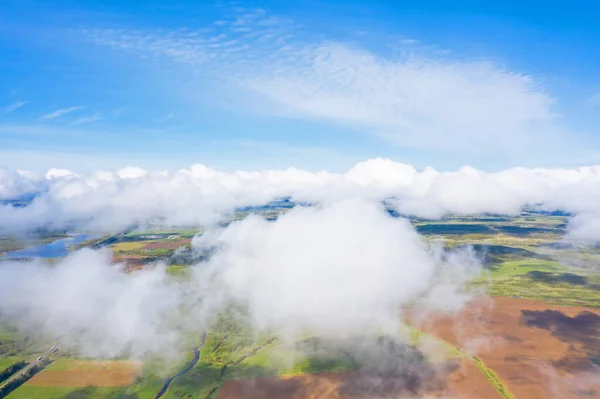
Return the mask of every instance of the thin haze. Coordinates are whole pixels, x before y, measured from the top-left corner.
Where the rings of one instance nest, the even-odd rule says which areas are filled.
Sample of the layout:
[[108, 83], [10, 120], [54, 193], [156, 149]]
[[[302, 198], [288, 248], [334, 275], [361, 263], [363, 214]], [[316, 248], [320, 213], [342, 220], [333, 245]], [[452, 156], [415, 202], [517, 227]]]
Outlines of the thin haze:
[[456, 312], [471, 296], [464, 283], [480, 272], [480, 264], [469, 250], [460, 250], [445, 256], [425, 243], [406, 220], [391, 217], [378, 202], [363, 200], [347, 200], [320, 207], [296, 208], [273, 223], [252, 217], [194, 239], [193, 247], [198, 250], [217, 248], [215, 255], [207, 261], [194, 265], [191, 281], [181, 282], [169, 278], [163, 266], [126, 275], [118, 265], [111, 265], [110, 250], [79, 250], [52, 267], [40, 261], [30, 263], [4, 262], [0, 270], [0, 313], [15, 325], [30, 333], [61, 340], [62, 345], [88, 356], [106, 356], [127, 355], [138, 358], [150, 354], [176, 353], [184, 343], [182, 337], [187, 331], [199, 331], [212, 314], [226, 304], [238, 304], [247, 308], [253, 325], [260, 331], [269, 331], [283, 337], [293, 337], [309, 331], [325, 335], [338, 336], [383, 331], [398, 332], [401, 307], [409, 303], [421, 303], [424, 309], [443, 309], [450, 305]]

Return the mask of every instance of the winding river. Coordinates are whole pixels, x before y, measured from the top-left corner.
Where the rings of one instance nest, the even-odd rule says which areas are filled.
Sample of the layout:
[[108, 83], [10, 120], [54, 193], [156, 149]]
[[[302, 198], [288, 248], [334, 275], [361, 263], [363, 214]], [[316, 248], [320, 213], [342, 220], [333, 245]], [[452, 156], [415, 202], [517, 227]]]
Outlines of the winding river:
[[194, 353], [194, 357], [187, 366], [176, 374], [172, 376], [167, 379], [158, 393], [156, 394], [155, 399], [159, 399], [165, 394], [173, 380], [178, 377], [182, 376], [188, 372], [196, 365], [200, 358], [200, 348], [205, 345], [206, 337], [206, 331], [204, 330], [202, 334], [202, 339], [201, 343], [197, 347], [193, 348]]

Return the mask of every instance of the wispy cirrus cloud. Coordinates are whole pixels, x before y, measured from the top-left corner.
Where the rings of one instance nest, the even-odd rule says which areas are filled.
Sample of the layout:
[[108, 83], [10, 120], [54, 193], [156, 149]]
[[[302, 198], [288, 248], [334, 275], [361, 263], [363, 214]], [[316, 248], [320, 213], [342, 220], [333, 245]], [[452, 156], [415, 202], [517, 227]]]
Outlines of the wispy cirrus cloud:
[[595, 93], [587, 98], [585, 102], [586, 104], [587, 105], [591, 107], [600, 107], [600, 93]]
[[532, 77], [505, 70], [489, 62], [475, 62], [431, 58], [412, 54], [400, 59], [382, 57], [364, 49], [350, 47], [341, 43], [321, 43], [288, 52], [284, 58], [275, 60], [270, 66], [256, 70], [254, 74], [240, 73], [238, 83], [263, 98], [272, 106], [263, 109], [297, 118], [307, 118], [351, 127], [377, 135], [402, 146], [436, 147], [444, 149], [513, 150], [516, 142], [529, 143], [555, 139], [559, 132], [556, 115], [553, 110], [554, 99], [539, 86]]
[[74, 123], [72, 124], [83, 124], [95, 122], [103, 119], [103, 116], [99, 113], [94, 113], [94, 114], [86, 116], [81, 117], [72, 122]]
[[88, 33], [96, 43], [190, 66], [197, 75], [199, 69], [228, 88], [243, 94], [237, 105], [262, 113], [339, 125], [375, 135], [398, 145], [473, 152], [486, 151], [511, 153], [522, 149], [528, 144], [541, 143], [557, 149], [569, 141], [555, 109], [555, 99], [531, 76], [514, 71], [489, 61], [475, 61], [453, 58], [446, 53], [433, 54], [414, 39], [408, 43], [399, 39], [400, 56], [393, 56], [369, 50], [368, 42], [361, 46], [338, 40], [315, 40], [292, 21], [278, 18], [263, 10], [240, 10], [240, 14], [229, 20], [217, 21], [208, 29], [159, 32], [94, 31]]
[[4, 113], [7, 114], [12, 112], [20, 108], [29, 103], [29, 101], [17, 101], [6, 107], [4, 109]]
[[171, 112], [161, 117], [155, 119], [154, 121], [158, 123], [164, 122], [169, 120], [173, 118], [175, 115], [175, 114]]
[[184, 28], [172, 30], [150, 30], [146, 31], [121, 29], [100, 29], [82, 30], [83, 34], [96, 44], [109, 47], [119, 51], [129, 51], [149, 59], [170, 61], [193, 66], [202, 64], [217, 63], [228, 71], [231, 63], [235, 64], [259, 60], [277, 51], [280, 46], [292, 44], [290, 40], [298, 27], [292, 20], [271, 16], [263, 9], [249, 10], [238, 8], [230, 18], [215, 21], [209, 26], [196, 29]]
[[46, 114], [41, 117], [42, 120], [48, 120], [55, 119], [84, 108], [83, 106], [73, 106], [71, 107], [58, 109], [50, 113]]

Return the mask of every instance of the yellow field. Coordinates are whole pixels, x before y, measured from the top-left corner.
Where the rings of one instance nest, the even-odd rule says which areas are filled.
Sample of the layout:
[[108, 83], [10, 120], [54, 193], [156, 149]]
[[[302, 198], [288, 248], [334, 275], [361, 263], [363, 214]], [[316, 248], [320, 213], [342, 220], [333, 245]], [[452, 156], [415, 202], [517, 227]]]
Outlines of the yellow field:
[[147, 244], [147, 242], [121, 242], [110, 246], [113, 250], [114, 254], [116, 254], [128, 252], [135, 251], [139, 250]]

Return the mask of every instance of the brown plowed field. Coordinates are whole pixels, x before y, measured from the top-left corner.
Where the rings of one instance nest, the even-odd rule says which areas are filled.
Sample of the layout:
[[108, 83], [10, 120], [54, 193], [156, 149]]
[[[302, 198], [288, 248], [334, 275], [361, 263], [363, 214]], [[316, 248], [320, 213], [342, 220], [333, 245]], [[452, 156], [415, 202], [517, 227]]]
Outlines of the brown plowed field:
[[148, 262], [147, 263], [147, 259], [141, 256], [137, 256], [117, 257], [113, 256], [112, 261], [113, 264], [118, 263], [124, 264], [125, 266], [124, 271], [129, 272], [136, 270], [140, 270], [144, 268]]
[[76, 387], [99, 386], [111, 387], [131, 385], [138, 374], [142, 364], [137, 362], [113, 361], [74, 361], [69, 364], [68, 369], [54, 370], [43, 370], [26, 382], [27, 385], [42, 386], [61, 386]]
[[490, 385], [478, 369], [469, 360], [458, 360], [450, 364], [438, 367], [437, 375], [427, 381], [419, 381], [420, 377], [409, 374], [401, 376], [369, 376], [358, 373], [328, 373], [277, 378], [264, 378], [249, 380], [230, 380], [225, 382], [216, 399], [324, 399], [343, 398], [347, 399], [412, 398], [428, 398], [497, 399], [501, 398], [497, 391]]
[[591, 357], [600, 354], [600, 309], [548, 305], [541, 301], [507, 298], [490, 298], [473, 301], [460, 315], [431, 314], [425, 315], [415, 310], [408, 317], [410, 323], [456, 346], [464, 348], [480, 357], [498, 376], [518, 399], [557, 398], [563, 399], [578, 398], [600, 398], [600, 368], [591, 361]]
[[99, 386], [113, 387], [120, 386], [128, 386], [132, 384], [138, 373], [132, 370], [55, 370], [53, 371], [45, 371], [36, 375], [27, 382], [26, 385], [45, 386], [63, 386], [76, 387]]

